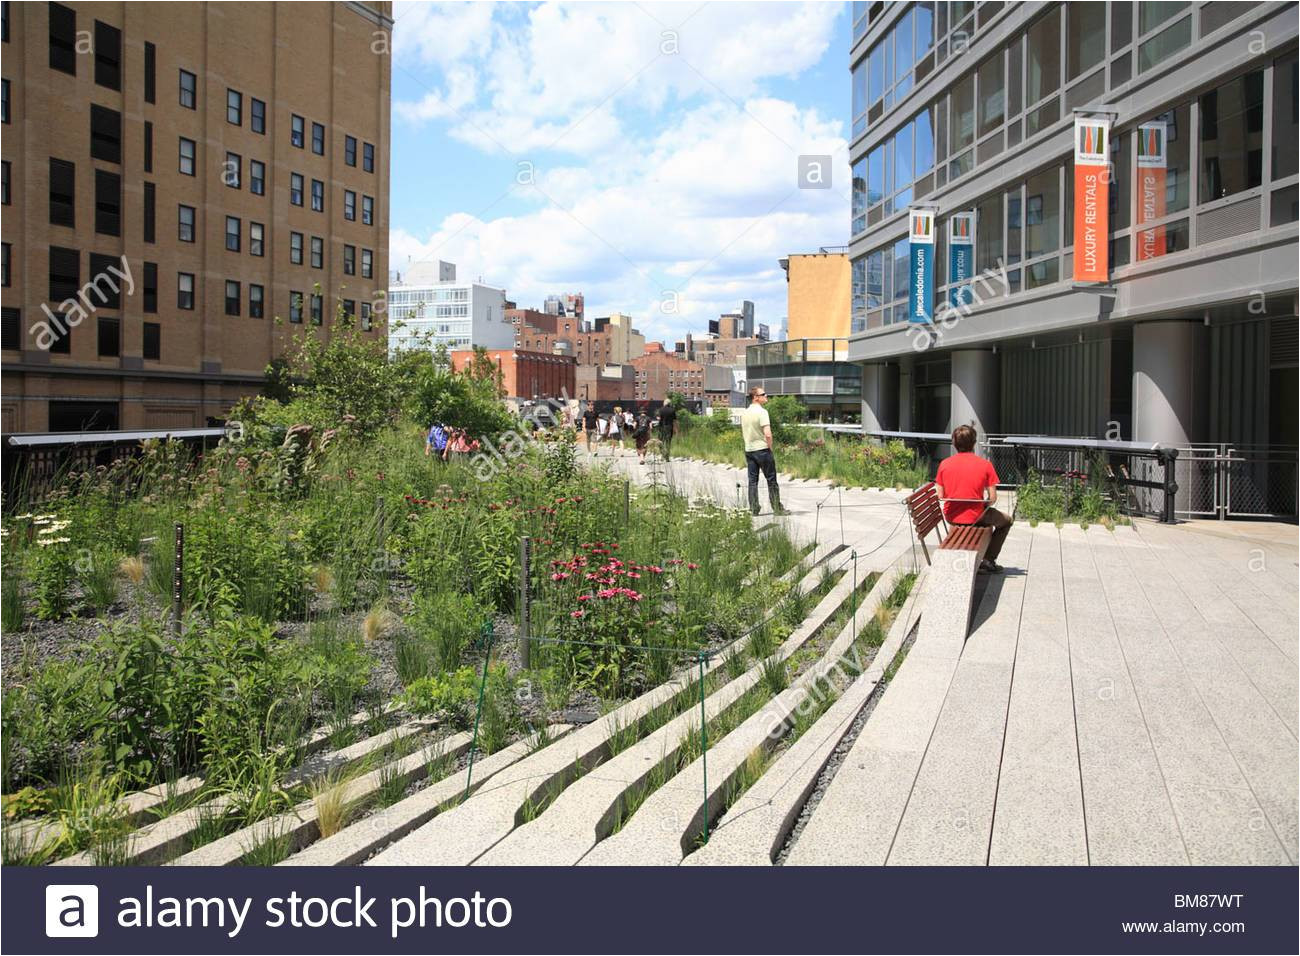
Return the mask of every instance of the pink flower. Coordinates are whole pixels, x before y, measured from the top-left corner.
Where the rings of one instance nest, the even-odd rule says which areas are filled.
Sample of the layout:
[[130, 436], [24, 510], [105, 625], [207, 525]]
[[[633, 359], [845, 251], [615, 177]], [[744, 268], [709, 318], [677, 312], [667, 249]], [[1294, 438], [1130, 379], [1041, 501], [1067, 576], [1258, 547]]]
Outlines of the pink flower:
[[551, 575], [551, 580], [559, 582], [567, 579], [571, 576], [567, 573], [558, 572]]
[[660, 567], [655, 565], [645, 566], [645, 569], [655, 574], [662, 574], [664, 570]]
[[640, 574], [635, 572], [630, 571], [626, 572], [626, 576], [633, 579], [638, 579], [642, 576]]
[[699, 565], [695, 563], [688, 563], [687, 566], [688, 570], [694, 570], [698, 569]]
[[582, 619], [585, 615], [585, 611], [581, 610], [578, 610], [571, 612], [571, 617], [577, 619]]
[[584, 602], [591, 600], [591, 594], [582, 594], [577, 597], [577, 601]]

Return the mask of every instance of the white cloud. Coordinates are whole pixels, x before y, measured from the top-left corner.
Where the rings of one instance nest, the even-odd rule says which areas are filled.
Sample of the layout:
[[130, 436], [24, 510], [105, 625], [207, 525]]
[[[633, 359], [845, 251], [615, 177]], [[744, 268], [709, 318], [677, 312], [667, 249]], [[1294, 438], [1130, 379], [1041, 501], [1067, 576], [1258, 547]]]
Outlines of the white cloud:
[[[751, 298], [760, 321], [778, 327], [786, 311], [786, 282], [777, 260], [786, 254], [844, 242], [848, 225], [848, 170], [844, 120], [771, 94], [772, 80], [797, 76], [828, 55], [841, 3], [548, 3], [536, 6], [483, 3], [433, 5], [395, 4], [395, 68], [417, 78], [426, 91], [413, 101], [393, 103], [395, 147], [400, 160], [401, 125], [442, 124], [446, 134], [485, 153], [508, 153], [535, 164], [536, 186], [514, 186], [511, 216], [457, 212], [423, 233], [395, 229], [390, 235], [391, 268], [401, 271], [408, 261], [441, 259], [457, 263], [459, 274], [503, 286], [520, 305], [539, 306], [547, 293], [583, 291], [591, 315], [627, 310], [651, 339], [675, 340]], [[834, 189], [797, 189], [797, 156], [834, 155]], [[674, 295], [679, 311], [667, 314], [660, 305]]]
[[398, 2], [395, 7], [394, 47], [396, 67], [409, 70], [424, 68], [433, 71], [430, 105], [396, 103], [397, 118], [415, 122], [446, 118], [434, 106], [452, 100], [441, 87], [465, 64], [473, 64], [477, 95], [463, 122], [452, 125], [452, 135], [481, 148], [517, 152], [550, 147], [581, 154], [619, 135], [613, 109], [620, 105], [653, 110], [700, 96], [742, 99], [754, 95], [763, 79], [795, 75], [817, 62], [828, 47], [841, 3], [544, 3], [522, 13], [510, 3], [427, 4]]
[[[843, 242], [847, 227], [846, 182], [831, 190], [800, 190], [796, 183], [796, 155], [785, 145], [845, 157], [839, 125], [784, 101], [762, 98], [740, 104], [710, 103], [683, 115], [631, 164], [608, 168], [602, 164], [538, 169], [538, 189], [516, 186], [516, 192], [536, 203], [532, 211], [485, 221], [459, 212], [422, 237], [398, 230], [389, 237], [392, 268], [401, 270], [406, 261], [439, 258], [457, 263], [461, 273], [506, 286], [511, 297], [523, 305], [539, 306], [546, 293], [583, 290], [592, 314], [629, 310], [647, 335], [672, 341], [749, 298], [756, 302], [760, 321], [776, 326], [785, 313], [785, 278], [776, 261], [785, 254]], [[658, 306], [670, 291], [678, 295], [679, 312], [665, 315]], [[842, 181], [847, 175], [847, 163], [834, 171]]]

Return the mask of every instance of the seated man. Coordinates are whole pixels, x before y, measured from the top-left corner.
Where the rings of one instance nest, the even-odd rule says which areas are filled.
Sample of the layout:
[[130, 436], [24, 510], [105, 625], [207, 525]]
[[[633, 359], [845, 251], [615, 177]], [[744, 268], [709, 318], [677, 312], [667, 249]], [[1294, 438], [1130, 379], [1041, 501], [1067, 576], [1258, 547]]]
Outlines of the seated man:
[[1011, 518], [993, 507], [997, 500], [998, 477], [992, 463], [973, 453], [977, 438], [975, 428], [962, 424], [952, 432], [952, 440], [957, 453], [940, 463], [935, 480], [937, 494], [944, 503], [944, 516], [950, 524], [983, 526], [993, 528], [991, 541], [981, 565], [981, 571], [997, 573], [1003, 569], [995, 562], [1012, 524]]

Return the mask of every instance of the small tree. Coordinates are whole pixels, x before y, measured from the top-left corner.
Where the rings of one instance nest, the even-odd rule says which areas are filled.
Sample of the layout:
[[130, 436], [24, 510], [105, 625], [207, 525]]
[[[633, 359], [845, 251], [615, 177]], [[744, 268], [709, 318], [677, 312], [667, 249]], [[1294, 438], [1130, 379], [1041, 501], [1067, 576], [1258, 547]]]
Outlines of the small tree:
[[766, 406], [771, 422], [774, 441], [788, 445], [799, 440], [801, 430], [797, 426], [807, 419], [807, 409], [796, 397], [788, 395], [771, 396]]

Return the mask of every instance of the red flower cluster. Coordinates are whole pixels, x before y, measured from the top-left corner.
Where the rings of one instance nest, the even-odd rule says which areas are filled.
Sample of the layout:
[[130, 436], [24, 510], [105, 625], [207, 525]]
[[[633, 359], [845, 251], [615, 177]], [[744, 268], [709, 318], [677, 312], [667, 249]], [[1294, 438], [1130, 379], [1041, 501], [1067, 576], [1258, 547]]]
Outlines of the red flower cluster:
[[418, 498], [408, 494], [403, 496], [408, 503], [414, 505], [420, 505], [432, 508], [440, 508], [447, 511], [452, 505], [467, 502], [469, 499], [467, 495], [463, 495], [459, 497], [447, 496], [439, 500]]

